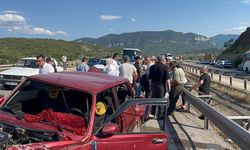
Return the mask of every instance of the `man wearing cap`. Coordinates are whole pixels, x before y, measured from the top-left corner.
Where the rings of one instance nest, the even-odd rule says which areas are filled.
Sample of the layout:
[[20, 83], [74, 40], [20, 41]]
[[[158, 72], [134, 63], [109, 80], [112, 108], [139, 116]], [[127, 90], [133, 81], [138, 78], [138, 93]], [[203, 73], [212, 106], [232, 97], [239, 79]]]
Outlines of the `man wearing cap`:
[[176, 61], [171, 61], [169, 64], [169, 66], [171, 70], [173, 73], [173, 77], [171, 81], [171, 89], [169, 97], [170, 101], [167, 115], [173, 114], [172, 113], [175, 109], [178, 98], [179, 100], [179, 95], [181, 94], [184, 87], [184, 85], [187, 81], [187, 79], [185, 75], [185, 73], [181, 68], [177, 68], [177, 64], [178, 65]]

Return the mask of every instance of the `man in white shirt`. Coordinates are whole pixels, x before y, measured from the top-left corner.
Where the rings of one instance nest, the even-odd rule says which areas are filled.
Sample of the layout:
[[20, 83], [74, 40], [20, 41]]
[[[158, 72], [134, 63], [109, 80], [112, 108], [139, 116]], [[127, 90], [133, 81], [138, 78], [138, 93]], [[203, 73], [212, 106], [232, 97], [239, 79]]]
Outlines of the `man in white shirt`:
[[112, 64], [115, 68], [114, 72], [115, 76], [119, 76], [119, 66], [121, 65], [118, 59], [119, 59], [119, 57], [118, 53], [116, 53], [114, 54], [112, 60], [113, 58]]
[[128, 79], [131, 84], [134, 82], [132, 81], [135, 81], [137, 77], [137, 71], [134, 65], [130, 64], [130, 58], [128, 56], [124, 56], [124, 63], [122, 65], [121, 64], [119, 68], [120, 76]]
[[119, 76], [119, 71], [115, 65], [114, 66], [113, 61], [116, 61], [111, 58], [107, 58], [106, 61], [106, 66], [104, 68], [104, 73], [115, 76]]
[[55, 72], [55, 71], [54, 67], [50, 64], [46, 62], [45, 57], [44, 55], [38, 55], [37, 58], [37, 64], [39, 68], [39, 74], [46, 74]]

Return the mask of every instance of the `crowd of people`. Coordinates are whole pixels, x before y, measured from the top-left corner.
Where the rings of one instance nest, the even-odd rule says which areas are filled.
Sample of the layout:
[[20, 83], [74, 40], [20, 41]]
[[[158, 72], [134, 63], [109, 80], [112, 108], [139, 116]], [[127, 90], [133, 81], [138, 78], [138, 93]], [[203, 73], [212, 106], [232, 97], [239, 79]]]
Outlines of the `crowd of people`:
[[[115, 53], [112, 57], [106, 57], [106, 65], [103, 70], [104, 73], [115, 76], [120, 76], [128, 79], [130, 83], [133, 88], [136, 97], [155, 98], [169, 98], [169, 106], [167, 110], [163, 107], [153, 107], [149, 109], [149, 116], [154, 117], [161, 119], [163, 118], [165, 114], [169, 115], [173, 113], [176, 108], [176, 104], [180, 96], [182, 97], [182, 104], [177, 108], [186, 110], [186, 101], [182, 95], [182, 90], [185, 85], [189, 84], [187, 79], [185, 73], [178, 63], [169, 59], [163, 55], [156, 56], [145, 56], [144, 58], [140, 56], [135, 56], [135, 62], [133, 65], [130, 61], [130, 59], [128, 56], [124, 56], [122, 64], [119, 60], [119, 54]], [[210, 77], [207, 72], [208, 72], [207, 66], [203, 66], [200, 70], [201, 74], [200, 78], [196, 84], [190, 87], [193, 89], [199, 88], [199, 95], [209, 95], [210, 87]], [[39, 67], [39, 74], [45, 74], [49, 73], [56, 72], [55, 63], [54, 65], [50, 58], [45, 59], [45, 55], [38, 55], [37, 58], [37, 63]], [[90, 68], [88, 65], [89, 57], [83, 57], [81, 63], [76, 67], [76, 71], [87, 72]], [[203, 119], [205, 117], [203, 115], [199, 118]]]

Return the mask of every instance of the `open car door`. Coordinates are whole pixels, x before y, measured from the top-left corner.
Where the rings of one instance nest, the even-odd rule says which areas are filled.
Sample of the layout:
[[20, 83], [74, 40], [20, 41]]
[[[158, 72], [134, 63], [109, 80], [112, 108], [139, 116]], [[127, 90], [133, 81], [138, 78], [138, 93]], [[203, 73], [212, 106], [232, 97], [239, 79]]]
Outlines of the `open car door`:
[[126, 150], [134, 150], [132, 149], [141, 150], [160, 150], [167, 149], [168, 142], [168, 138], [165, 127], [166, 121], [165, 117], [161, 120], [157, 119], [157, 117], [151, 117], [150, 119], [147, 111], [153, 107], [157, 110], [161, 108], [167, 108], [167, 99], [151, 98], [153, 99], [138, 99], [126, 100], [116, 111], [113, 115], [109, 117], [102, 127], [97, 130], [94, 134], [93, 139], [94, 147], [99, 150], [113, 149]]

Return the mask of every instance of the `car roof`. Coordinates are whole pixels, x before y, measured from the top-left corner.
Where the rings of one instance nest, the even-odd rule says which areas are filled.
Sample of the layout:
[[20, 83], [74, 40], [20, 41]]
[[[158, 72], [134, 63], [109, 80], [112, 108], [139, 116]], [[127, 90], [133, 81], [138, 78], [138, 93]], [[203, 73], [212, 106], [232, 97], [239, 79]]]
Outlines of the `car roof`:
[[60, 86], [68, 87], [74, 89], [80, 90], [88, 93], [97, 94], [105, 90], [121, 84], [129, 82], [128, 79], [120, 77], [109, 75], [103, 73], [89, 72], [57, 72], [59, 73], [54, 73], [39, 75], [35, 75], [28, 77], [28, 79], [37, 80], [43, 82], [52, 84], [56, 84]]
[[141, 52], [141, 50], [136, 48], [123, 48], [123, 50], [132, 51], [136, 51]]
[[27, 59], [32, 60], [36, 60], [36, 57], [26, 57], [24, 58], [20, 58], [23, 59]]

